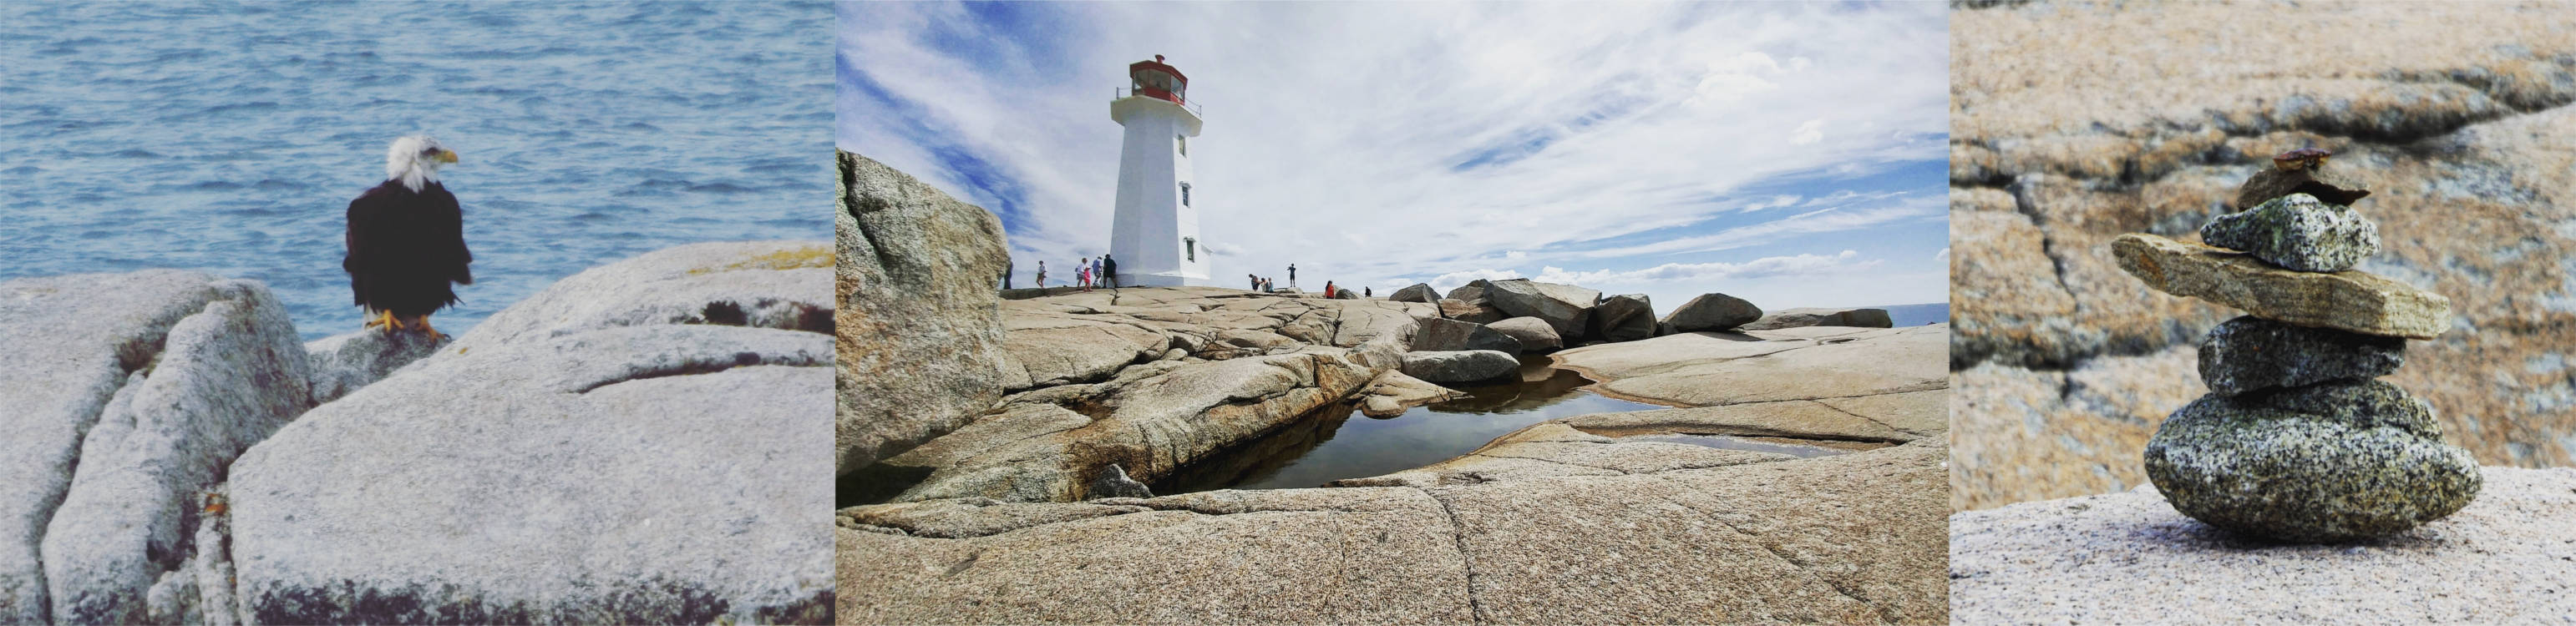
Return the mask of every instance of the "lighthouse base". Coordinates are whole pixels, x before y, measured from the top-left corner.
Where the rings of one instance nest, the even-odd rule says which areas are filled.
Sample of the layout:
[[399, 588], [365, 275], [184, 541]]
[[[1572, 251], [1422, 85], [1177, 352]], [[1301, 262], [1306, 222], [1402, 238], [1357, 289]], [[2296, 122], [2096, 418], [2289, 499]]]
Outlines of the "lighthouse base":
[[1207, 277], [1170, 273], [1121, 273], [1117, 278], [1119, 286], [1158, 287], [1211, 286], [1212, 282]]

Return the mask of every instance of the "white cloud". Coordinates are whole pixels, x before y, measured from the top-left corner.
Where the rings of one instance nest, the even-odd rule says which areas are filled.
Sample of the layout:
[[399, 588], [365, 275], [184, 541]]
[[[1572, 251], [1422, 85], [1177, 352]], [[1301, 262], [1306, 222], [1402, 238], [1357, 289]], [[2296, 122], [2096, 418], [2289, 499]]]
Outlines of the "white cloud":
[[[1106, 110], [1127, 64], [1159, 53], [1187, 74], [1206, 119], [1203, 135], [1190, 141], [1203, 244], [1215, 254], [1214, 276], [1274, 275], [1295, 261], [1302, 276], [1386, 288], [1405, 277], [1459, 275], [1546, 263], [1605, 271], [1677, 260], [1660, 256], [1728, 249], [1945, 216], [1914, 197], [1867, 199], [1790, 214], [1818, 200], [1779, 192], [1787, 175], [1829, 189], [1842, 184], [1817, 172], [1860, 177], [1947, 156], [1948, 96], [1946, 8], [1902, 3], [1863, 10], [1833, 5], [1688, 3], [1530, 4], [1021, 4], [1013, 28], [983, 24], [964, 6], [933, 3], [840, 4], [839, 69], [866, 87], [843, 86], [836, 142], [976, 204], [1007, 211], [1020, 268], [1106, 252], [1121, 132]], [[1872, 120], [1877, 129], [1821, 139], [1823, 120]], [[1750, 140], [1793, 128], [1818, 136], [1805, 144]], [[1774, 219], [1739, 225], [1747, 214]]]
[[1950, 258], [1950, 249], [1947, 247], [1943, 247], [1934, 257], [1935, 262], [1948, 262]]
[[1708, 283], [1717, 281], [1835, 273], [1871, 268], [1881, 264], [1878, 260], [1856, 261], [1858, 253], [1852, 249], [1829, 255], [1805, 254], [1769, 257], [1738, 263], [1719, 262], [1690, 264], [1670, 263], [1637, 270], [1621, 271], [1604, 270], [1584, 272], [1565, 271], [1555, 267], [1547, 267], [1532, 280], [1590, 286], [1613, 287], [1646, 283], [1687, 281]]
[[1825, 121], [1821, 119], [1811, 119], [1797, 127], [1792, 136], [1792, 144], [1805, 145], [1817, 143], [1823, 139], [1822, 127]]

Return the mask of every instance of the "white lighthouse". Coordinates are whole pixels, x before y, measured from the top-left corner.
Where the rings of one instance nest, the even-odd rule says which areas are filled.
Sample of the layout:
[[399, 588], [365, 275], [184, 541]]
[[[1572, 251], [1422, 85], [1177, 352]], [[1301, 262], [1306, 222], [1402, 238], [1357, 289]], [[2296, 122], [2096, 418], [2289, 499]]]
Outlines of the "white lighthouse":
[[1112, 118], [1124, 127], [1110, 256], [1118, 263], [1117, 279], [1121, 286], [1210, 286], [1209, 254], [1199, 236], [1194, 194], [1188, 141], [1199, 134], [1202, 121], [1196, 106], [1186, 100], [1187, 78], [1156, 55], [1154, 60], [1130, 64], [1131, 87], [1121, 90], [1111, 106]]

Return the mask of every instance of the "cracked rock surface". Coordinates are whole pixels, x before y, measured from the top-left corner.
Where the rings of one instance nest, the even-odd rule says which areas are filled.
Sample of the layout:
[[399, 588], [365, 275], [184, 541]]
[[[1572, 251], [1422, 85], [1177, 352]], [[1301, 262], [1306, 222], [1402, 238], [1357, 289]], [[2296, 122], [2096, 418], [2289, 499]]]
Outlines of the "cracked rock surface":
[[2224, 532], [2179, 514], [2149, 486], [2110, 494], [2022, 503], [1950, 516], [1949, 606], [1960, 623], [2528, 623], [2560, 620], [2576, 611], [2576, 567], [2568, 566], [2576, 524], [2565, 512], [2576, 508], [2576, 470], [2485, 467], [2482, 471], [2485, 490], [2474, 502], [2450, 516], [2389, 538], [2346, 544], [2271, 544]]
[[[2410, 238], [2353, 268], [2451, 297], [2452, 319], [2435, 338], [2408, 347], [2408, 367], [2387, 379], [2441, 408], [2444, 433], [2487, 465], [2538, 467], [2576, 465], [2576, 358], [2576, 230], [2576, 108], [2576, 33], [2564, 8], [2538, 4], [2245, 6], [2205, 4], [2036, 3], [1953, 12], [1952, 208], [1955, 338], [1950, 352], [1961, 432], [1954, 505], [1964, 510], [2032, 500], [2121, 491], [2147, 482], [2138, 455], [2161, 419], [2203, 393], [2189, 347], [2236, 310], [2192, 299], [2144, 297], [2112, 257], [2111, 239], [2141, 231], [2188, 241], [2213, 216], [2240, 211], [2239, 186], [2286, 150], [2316, 146], [2335, 153], [2327, 169], [2374, 193], [2358, 203], [2382, 231]], [[2410, 27], [2413, 19], [2443, 23], [2439, 31]], [[2202, 68], [2188, 76], [2164, 71], [2176, 66]]]
[[[0, 377], [0, 506], [0, 623], [172, 623], [828, 621], [832, 579], [826, 552], [827, 450], [800, 444], [824, 439], [833, 350], [826, 333], [801, 331], [781, 303], [829, 304], [822, 293], [821, 242], [746, 242], [685, 246], [597, 267], [500, 313], [448, 346], [400, 336], [341, 335], [306, 347], [273, 297], [258, 283], [169, 270], [12, 280], [0, 284], [0, 353], [28, 366]], [[747, 302], [740, 317], [678, 315]], [[740, 273], [728, 291], [696, 277]]]
[[[1470, 454], [1428, 467], [1312, 489], [1222, 490], [1159, 497], [1030, 502], [978, 496], [927, 498], [842, 509], [835, 532], [844, 587], [835, 618], [844, 623], [1531, 623], [1946, 622], [1942, 580], [1947, 391], [1937, 363], [1945, 325], [1906, 329], [1802, 328], [1741, 334], [1695, 333], [1567, 351], [1613, 384], [1623, 375], [1758, 391], [1735, 396], [1693, 396], [1709, 406], [1567, 417], [1515, 431]], [[1809, 458], [1677, 443], [1656, 438], [1705, 434], [1839, 445], [1852, 452]], [[1032, 430], [1083, 428], [1094, 419], [1054, 404], [1019, 406]], [[1023, 441], [1024, 434], [969, 435], [991, 417], [911, 453], [924, 454], [974, 441]], [[1921, 360], [1921, 368], [1885, 366], [1832, 377], [1828, 369], [1857, 362], [1895, 363]], [[1777, 357], [1798, 375], [1719, 365]], [[1048, 464], [1051, 452], [1013, 457]]]

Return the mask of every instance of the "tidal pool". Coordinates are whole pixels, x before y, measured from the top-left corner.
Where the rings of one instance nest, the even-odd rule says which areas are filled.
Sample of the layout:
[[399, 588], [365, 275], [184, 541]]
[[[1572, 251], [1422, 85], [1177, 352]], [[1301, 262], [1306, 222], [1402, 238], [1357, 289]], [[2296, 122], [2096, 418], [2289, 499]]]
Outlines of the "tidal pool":
[[1525, 355], [1515, 382], [1458, 388], [1466, 397], [1414, 408], [1394, 418], [1373, 418], [1358, 414], [1356, 404], [1333, 405], [1280, 430], [1199, 461], [1149, 485], [1157, 495], [1224, 489], [1268, 489], [1317, 487], [1334, 480], [1376, 476], [1440, 462], [1472, 451], [1500, 436], [1546, 420], [1584, 414], [1662, 409], [1667, 407], [1605, 397], [1577, 389], [1592, 382], [1572, 371], [1551, 367], [1547, 355]]

